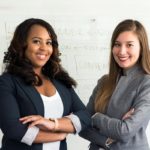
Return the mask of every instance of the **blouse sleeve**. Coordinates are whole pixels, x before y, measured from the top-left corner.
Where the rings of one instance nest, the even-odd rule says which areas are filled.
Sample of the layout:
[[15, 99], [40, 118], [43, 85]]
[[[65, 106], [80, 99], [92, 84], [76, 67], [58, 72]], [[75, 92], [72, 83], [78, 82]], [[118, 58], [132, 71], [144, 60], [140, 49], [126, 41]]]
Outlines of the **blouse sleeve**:
[[[86, 109], [85, 105], [83, 103], [75, 92], [73, 88], [71, 88], [70, 91], [73, 103], [72, 101], [72, 114], [76, 116], [75, 118], [74, 116], [74, 120], [72, 116], [72, 120], [73, 119], [72, 121], [76, 124], [73, 125], [77, 126], [75, 125], [79, 126], [78, 125], [80, 126], [81, 124], [81, 130], [82, 130], [86, 128], [90, 125], [90, 120], [91, 122], [90, 116], [87, 110]], [[79, 122], [77, 121], [79, 118], [80, 124], [78, 124]]]
[[65, 116], [70, 119], [76, 131], [75, 133], [79, 133], [81, 130], [81, 123], [79, 117], [73, 114], [68, 115], [70, 116]]
[[35, 126], [28, 128], [27, 132], [25, 134], [21, 140], [21, 142], [27, 144], [28, 145], [32, 145], [32, 144], [34, 141], [36, 137], [39, 132], [39, 128]]

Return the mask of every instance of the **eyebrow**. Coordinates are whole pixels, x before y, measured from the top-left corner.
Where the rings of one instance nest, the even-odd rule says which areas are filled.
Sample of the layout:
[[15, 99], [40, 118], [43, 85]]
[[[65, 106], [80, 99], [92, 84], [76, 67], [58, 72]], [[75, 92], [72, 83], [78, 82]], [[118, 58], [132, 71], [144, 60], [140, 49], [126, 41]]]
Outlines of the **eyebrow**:
[[[125, 41], [129, 43], [130, 43], [135, 41]], [[115, 42], [121, 43], [121, 42], [116, 40]]]
[[[42, 38], [38, 37], [34, 37], [31, 39], [35, 39], [36, 38], [42, 40]], [[51, 40], [52, 42], [52, 39], [50, 38], [46, 40]]]

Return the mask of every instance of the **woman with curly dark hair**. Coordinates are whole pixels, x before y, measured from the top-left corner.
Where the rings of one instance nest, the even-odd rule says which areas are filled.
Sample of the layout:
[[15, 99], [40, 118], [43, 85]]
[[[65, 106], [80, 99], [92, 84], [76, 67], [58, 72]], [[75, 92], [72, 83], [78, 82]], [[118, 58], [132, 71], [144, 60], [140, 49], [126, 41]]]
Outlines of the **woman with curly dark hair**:
[[76, 87], [76, 83], [62, 67], [60, 62], [57, 37], [51, 25], [45, 21], [40, 19], [31, 18], [24, 21], [16, 28], [14, 35], [7, 52], [5, 53], [4, 62], [6, 65], [4, 73], [0, 77], [0, 93], [1, 97], [0, 104], [0, 113], [1, 129], [4, 135], [2, 141], [2, 150], [52, 150], [67, 150], [66, 141], [66, 137], [68, 133], [78, 133], [87, 126], [89, 125], [90, 119], [84, 105], [74, 91], [72, 86]]

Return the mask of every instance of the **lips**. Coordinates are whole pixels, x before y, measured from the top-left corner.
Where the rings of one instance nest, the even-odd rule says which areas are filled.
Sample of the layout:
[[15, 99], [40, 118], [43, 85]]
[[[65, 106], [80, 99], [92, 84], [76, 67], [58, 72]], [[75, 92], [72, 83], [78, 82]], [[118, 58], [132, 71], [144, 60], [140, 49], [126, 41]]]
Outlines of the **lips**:
[[46, 55], [44, 54], [38, 54], [36, 55], [40, 60], [44, 60], [46, 57]]
[[129, 57], [119, 57], [117, 58], [121, 61], [125, 61], [128, 60]]

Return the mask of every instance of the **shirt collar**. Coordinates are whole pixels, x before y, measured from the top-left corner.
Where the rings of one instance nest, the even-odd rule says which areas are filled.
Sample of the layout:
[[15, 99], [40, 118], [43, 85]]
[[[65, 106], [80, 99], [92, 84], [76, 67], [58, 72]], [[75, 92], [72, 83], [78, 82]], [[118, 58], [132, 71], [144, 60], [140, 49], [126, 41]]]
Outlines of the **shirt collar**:
[[123, 69], [122, 74], [124, 76], [133, 76], [135, 74], [142, 72], [143, 74], [143, 70], [140, 64], [138, 64], [140, 63], [136, 64], [132, 67], [128, 69]]

